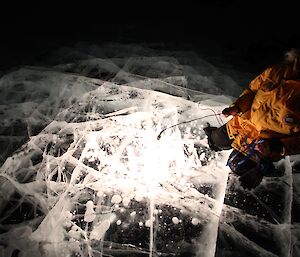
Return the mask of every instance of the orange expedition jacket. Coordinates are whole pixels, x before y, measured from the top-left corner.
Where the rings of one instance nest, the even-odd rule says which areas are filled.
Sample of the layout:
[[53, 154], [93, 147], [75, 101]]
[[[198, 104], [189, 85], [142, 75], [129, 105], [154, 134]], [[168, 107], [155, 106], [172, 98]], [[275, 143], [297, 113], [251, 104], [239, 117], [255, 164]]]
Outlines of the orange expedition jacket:
[[247, 155], [249, 152], [249, 145], [256, 140], [275, 138], [279, 139], [283, 147], [281, 152], [272, 152], [269, 157], [274, 161], [278, 160], [287, 155], [300, 154], [300, 80], [295, 78], [293, 67], [288, 65], [274, 65], [266, 70], [252, 81], [249, 86], [231, 106], [239, 106], [240, 113], [232, 118], [227, 124], [227, 131], [230, 138], [233, 139], [232, 147]]

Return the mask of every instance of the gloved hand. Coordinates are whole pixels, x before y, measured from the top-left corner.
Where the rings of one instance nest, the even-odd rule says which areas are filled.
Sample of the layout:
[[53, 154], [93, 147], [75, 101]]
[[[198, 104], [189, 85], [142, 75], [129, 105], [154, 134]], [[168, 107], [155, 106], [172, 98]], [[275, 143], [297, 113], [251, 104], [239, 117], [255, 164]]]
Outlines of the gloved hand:
[[242, 187], [249, 190], [258, 186], [262, 180], [263, 178], [263, 174], [261, 173], [259, 168], [254, 168], [252, 169], [251, 169], [247, 172], [241, 176], [240, 176], [239, 180], [241, 184]]
[[268, 140], [257, 140], [255, 143], [255, 147], [254, 149], [259, 152], [264, 156], [268, 156], [271, 152], [270, 149], [270, 145]]
[[259, 152], [264, 156], [269, 156], [271, 152], [275, 152], [279, 153], [282, 151], [283, 145], [280, 140], [281, 139], [276, 138], [273, 138], [269, 139], [256, 140], [255, 150]]
[[227, 117], [231, 115], [233, 116], [237, 115], [240, 111], [239, 107], [237, 106], [230, 106], [232, 107], [228, 107], [223, 110], [222, 113], [225, 117]]

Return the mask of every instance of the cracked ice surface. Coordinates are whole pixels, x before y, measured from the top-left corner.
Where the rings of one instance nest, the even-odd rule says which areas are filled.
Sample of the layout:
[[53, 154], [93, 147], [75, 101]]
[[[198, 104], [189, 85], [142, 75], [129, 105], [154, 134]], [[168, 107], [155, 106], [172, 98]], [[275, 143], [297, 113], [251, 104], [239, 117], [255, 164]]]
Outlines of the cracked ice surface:
[[[9, 256], [18, 248], [25, 256], [38, 256], [42, 252], [48, 256], [75, 254], [85, 256], [97, 253], [110, 254], [126, 251], [130, 254], [146, 252], [150, 255], [160, 253], [167, 256], [188, 251], [207, 256], [214, 256], [219, 218], [221, 212], [227, 179], [227, 172], [224, 168], [226, 154], [212, 156], [216, 161], [206, 166], [201, 165], [194, 143], [203, 140], [204, 135], [200, 128], [206, 121], [195, 122], [165, 131], [159, 141], [156, 137], [163, 128], [187, 119], [193, 119], [203, 115], [213, 114], [207, 107], [176, 97], [166, 95], [161, 93], [98, 81], [99, 85], [95, 86], [95, 80], [86, 78], [81, 81], [83, 86], [90, 85], [93, 90], [87, 92], [75, 90], [62, 90], [63, 99], [67, 93], [70, 100], [76, 93], [77, 101], [58, 102], [58, 110], [53, 121], [37, 135], [30, 136], [29, 140], [12, 157], [8, 158], [1, 168], [2, 190], [7, 189], [3, 204], [9, 204], [13, 197], [13, 203], [1, 218], [1, 222], [18, 224], [2, 235], [2, 240], [8, 244], [4, 252]], [[18, 72], [25, 76], [38, 76], [52, 78], [53, 72], [30, 71], [22, 70]], [[18, 208], [26, 209], [28, 217], [23, 221], [11, 214]], [[60, 78], [63, 84], [74, 80], [74, 76], [58, 74], [55, 79]], [[37, 104], [46, 106], [48, 99]], [[8, 240], [18, 235], [19, 241]], [[211, 124], [216, 123], [216, 118], [212, 117]], [[32, 91], [29, 100], [34, 102]], [[33, 247], [27, 248], [28, 243]]]
[[[223, 121], [213, 116], [166, 130], [159, 141], [157, 137], [161, 130], [176, 123], [220, 112], [231, 101], [233, 92], [240, 92], [236, 82], [204, 60], [191, 53], [162, 53], [146, 48], [117, 45], [110, 45], [103, 48], [80, 46], [76, 49], [61, 49], [54, 58], [55, 67], [24, 67], [0, 78], [1, 158], [0, 182], [1, 186], [0, 211], [1, 228], [0, 241], [0, 256], [120, 256], [288, 256], [291, 242], [299, 245], [290, 232], [291, 209], [291, 169], [297, 166], [297, 159], [283, 160], [275, 165], [282, 174], [274, 178], [265, 178], [260, 186], [252, 192], [246, 192], [240, 188], [236, 177], [227, 170], [226, 162], [229, 152], [210, 153], [207, 160], [204, 153], [198, 154], [196, 146], [207, 144], [202, 128], [207, 122], [218, 127]], [[296, 226], [292, 233], [297, 236]]]

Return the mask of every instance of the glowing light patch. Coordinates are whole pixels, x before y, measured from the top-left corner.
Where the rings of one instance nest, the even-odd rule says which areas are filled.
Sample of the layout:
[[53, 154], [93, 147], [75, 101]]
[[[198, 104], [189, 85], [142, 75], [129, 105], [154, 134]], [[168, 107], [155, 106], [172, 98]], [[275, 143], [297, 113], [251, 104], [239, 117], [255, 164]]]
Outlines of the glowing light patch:
[[[169, 239], [170, 229], [183, 229], [187, 221], [196, 225], [194, 218], [204, 223], [211, 224], [214, 228], [200, 231], [199, 226], [195, 226], [195, 230], [199, 235], [190, 235], [195, 238], [202, 237], [197, 243], [197, 248], [207, 249], [213, 253], [216, 240], [218, 222], [225, 190], [227, 175], [223, 168], [218, 168], [215, 161], [206, 166], [202, 166], [194, 144], [201, 132], [188, 126], [182, 127], [175, 127], [164, 132], [159, 141], [157, 137], [161, 130], [178, 122], [177, 110], [173, 108], [158, 111], [138, 112], [123, 116], [86, 122], [84, 126], [77, 124], [56, 123], [52, 125], [57, 134], [72, 131], [74, 140], [62, 155], [53, 156], [51, 152], [45, 152], [41, 165], [42, 175], [35, 182], [38, 188], [45, 188], [45, 179], [48, 191], [36, 194], [31, 184], [26, 190], [26, 195], [37, 195], [36, 201], [41, 205], [50, 204], [50, 210], [38, 228], [32, 234], [31, 238], [56, 244], [57, 240], [63, 241], [68, 247], [47, 248], [48, 252], [61, 253], [61, 249], [69, 249], [69, 254], [74, 253], [84, 255], [94, 247], [95, 241], [101, 241], [95, 245], [102, 245], [100, 251], [108, 254], [111, 246], [105, 244], [105, 242], [117, 243], [117, 234], [126, 235], [130, 239], [129, 243], [144, 249], [134, 251], [148, 251], [151, 257], [156, 249], [162, 252], [172, 252], [173, 247], [178, 246], [183, 238]], [[35, 148], [38, 144], [41, 150], [46, 144], [37, 137], [32, 139]], [[155, 242], [158, 235], [169, 244], [158, 246]], [[201, 192], [201, 184], [210, 186], [208, 192]], [[61, 140], [55, 134], [55, 147], [59, 147]], [[209, 237], [212, 243], [212, 247], [205, 244]], [[219, 160], [225, 163], [226, 156], [220, 156]], [[20, 186], [14, 181], [19, 190], [24, 190], [25, 186]], [[142, 234], [143, 238], [136, 237], [135, 233]], [[123, 245], [118, 243], [117, 248], [122, 249]], [[50, 127], [49, 134], [53, 135]], [[139, 242], [134, 241], [139, 238]], [[172, 235], [176, 234], [173, 230]]]
[[[97, 190], [109, 191], [116, 189], [121, 192], [133, 192], [136, 196], [137, 202], [142, 197], [156, 196], [159, 192], [158, 187], [160, 187], [165, 183], [170, 183], [177, 180], [184, 173], [186, 162], [184, 154], [183, 143], [179, 131], [171, 132], [160, 139], [162, 140], [157, 140], [157, 136], [160, 130], [159, 126], [154, 130], [150, 125], [146, 126], [144, 124], [145, 128], [141, 130], [134, 129], [127, 127], [127, 129], [118, 131], [117, 136], [105, 135], [102, 131], [96, 132], [91, 131], [86, 135], [87, 141], [81, 159], [86, 160], [89, 166], [93, 164], [97, 164], [98, 176], [98, 181], [101, 180], [101, 186]], [[112, 197], [112, 203], [120, 203], [123, 199], [118, 195]], [[97, 182], [93, 182], [85, 186], [94, 187]], [[125, 205], [129, 204], [128, 196], [125, 200]], [[98, 191], [97, 195], [102, 195]]]

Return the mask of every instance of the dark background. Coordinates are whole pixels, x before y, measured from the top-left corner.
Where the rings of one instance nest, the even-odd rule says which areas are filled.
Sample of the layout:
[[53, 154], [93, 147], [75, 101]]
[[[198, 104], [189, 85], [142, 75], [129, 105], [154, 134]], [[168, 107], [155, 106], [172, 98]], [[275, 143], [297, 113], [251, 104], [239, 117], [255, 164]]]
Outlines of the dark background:
[[222, 56], [225, 61], [232, 65], [239, 66], [241, 70], [249, 70], [249, 72], [258, 72], [267, 65], [280, 59], [284, 51], [292, 47], [299, 47], [300, 38], [299, 11], [296, 3], [289, 1], [261, 1], [215, 0], [199, 1], [197, 4], [185, 1], [174, 2], [158, 1], [133, 1], [105, 1], [70, 1], [66, 2], [44, 1], [37, 3], [23, 3], [13, 2], [1, 8], [0, 70], [8, 70], [16, 65], [29, 64], [37, 57], [62, 46], [72, 46], [78, 42], [83, 41], [99, 44], [106, 42], [136, 43], [141, 44], [148, 42], [156, 43], [165, 49], [192, 49], [201, 54]]

